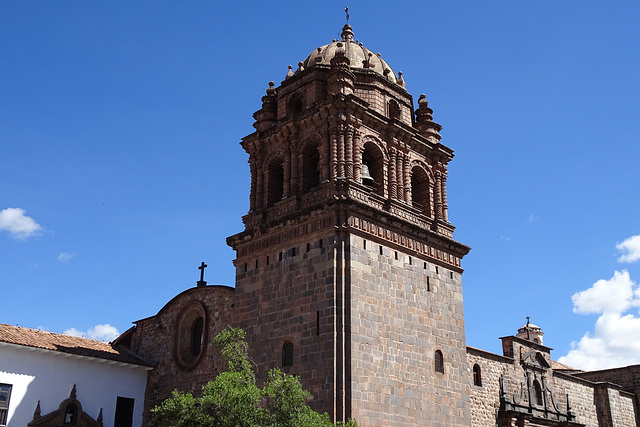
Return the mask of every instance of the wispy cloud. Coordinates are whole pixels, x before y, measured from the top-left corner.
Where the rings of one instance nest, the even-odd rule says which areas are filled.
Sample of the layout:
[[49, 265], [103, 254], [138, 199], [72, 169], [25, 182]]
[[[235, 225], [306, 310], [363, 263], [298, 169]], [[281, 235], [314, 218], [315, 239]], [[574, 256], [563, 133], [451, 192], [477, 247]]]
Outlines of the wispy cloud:
[[63, 334], [72, 336], [88, 338], [101, 341], [112, 341], [120, 335], [117, 329], [109, 324], [99, 324], [90, 328], [86, 331], [80, 331], [75, 328], [71, 328], [63, 332]]
[[8, 231], [10, 235], [14, 238], [22, 240], [36, 235], [42, 230], [42, 226], [30, 217], [25, 215], [25, 210], [18, 208], [6, 208], [0, 212], [0, 230]]
[[622, 263], [631, 263], [640, 260], [640, 235], [635, 235], [628, 238], [622, 242], [616, 245], [616, 249], [623, 252], [618, 261]]
[[532, 214], [530, 214], [526, 221], [528, 223], [532, 223], [537, 221], [538, 217], [536, 215]]
[[593, 333], [588, 332], [578, 341], [572, 343], [572, 348], [566, 356], [561, 357], [558, 361], [573, 367], [585, 370], [603, 369], [640, 363], [640, 317], [626, 312], [632, 308], [640, 306], [640, 289], [630, 276], [627, 271], [616, 272], [610, 280], [598, 280], [588, 289], [575, 293], [572, 297], [575, 313], [588, 314], [600, 314]]
[[76, 254], [75, 253], [63, 252], [58, 255], [58, 261], [63, 262], [67, 262], [76, 256]]

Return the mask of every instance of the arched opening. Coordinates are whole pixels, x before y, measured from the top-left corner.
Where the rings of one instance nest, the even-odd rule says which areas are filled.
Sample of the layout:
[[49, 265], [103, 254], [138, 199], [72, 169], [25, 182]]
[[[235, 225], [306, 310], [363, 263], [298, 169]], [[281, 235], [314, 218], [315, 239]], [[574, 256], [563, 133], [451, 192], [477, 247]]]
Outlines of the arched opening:
[[482, 386], [481, 369], [479, 365], [478, 364], [474, 364], [473, 369], [473, 382], [475, 386]]
[[287, 103], [287, 114], [295, 114], [299, 113], [303, 111], [303, 99], [301, 94], [297, 93], [292, 95], [291, 96]]
[[293, 343], [291, 342], [286, 342], [283, 347], [282, 356], [282, 366], [285, 367], [292, 366], [293, 364]]
[[68, 425], [75, 426], [77, 422], [77, 415], [78, 409], [76, 405], [72, 403], [67, 404], [67, 405], [65, 409], [64, 418], [64, 425]]
[[440, 350], [436, 350], [434, 356], [435, 368], [435, 372], [440, 373], [444, 373], [444, 361], [443, 354]]
[[388, 101], [388, 114], [389, 118], [396, 119], [400, 120], [400, 114], [401, 112], [399, 104], [394, 100], [393, 99]]
[[274, 159], [269, 165], [267, 174], [267, 208], [272, 206], [283, 198], [284, 178], [284, 169], [282, 159]]
[[543, 398], [542, 389], [538, 380], [534, 380], [533, 385], [534, 392], [532, 397], [531, 395], [532, 403], [535, 405], [543, 405]]
[[314, 187], [318, 186], [320, 182], [320, 178], [319, 161], [320, 157], [316, 144], [310, 143], [304, 147], [302, 154], [302, 192], [305, 193]]
[[422, 211], [425, 215], [430, 216], [430, 210], [429, 179], [425, 170], [419, 166], [414, 166], [411, 175], [411, 185], [412, 205]]
[[373, 143], [369, 142], [364, 145], [364, 150], [362, 156], [362, 183], [368, 186], [376, 193], [384, 197], [384, 181], [383, 168], [384, 160], [383, 155], [379, 148]]
[[198, 317], [193, 323], [191, 329], [191, 337], [190, 352], [193, 357], [197, 357], [200, 353], [202, 347], [204, 331], [204, 320], [202, 317]]

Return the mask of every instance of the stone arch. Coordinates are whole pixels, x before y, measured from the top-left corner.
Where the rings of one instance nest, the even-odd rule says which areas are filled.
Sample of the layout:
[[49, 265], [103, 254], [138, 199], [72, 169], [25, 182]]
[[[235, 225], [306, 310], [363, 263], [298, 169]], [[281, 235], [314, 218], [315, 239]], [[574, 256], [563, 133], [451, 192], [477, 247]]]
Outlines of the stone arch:
[[480, 366], [476, 363], [473, 367], [473, 384], [476, 386], [482, 386], [482, 377], [481, 370]]
[[434, 182], [427, 168], [425, 168], [420, 162], [413, 162], [411, 169], [410, 185], [411, 191], [411, 204], [418, 209], [424, 214], [428, 216], [432, 216], [432, 195]]
[[174, 352], [177, 365], [183, 369], [189, 370], [195, 367], [202, 359], [206, 350], [207, 336], [207, 314], [204, 306], [198, 301], [193, 301], [182, 309], [177, 318], [177, 324], [174, 341], [175, 345]]
[[285, 342], [282, 348], [282, 367], [289, 367], [293, 365], [293, 343], [290, 341], [286, 341], [288, 342]]
[[363, 169], [367, 168], [369, 173], [370, 179], [366, 179], [363, 172], [363, 183], [371, 188], [376, 193], [385, 197], [386, 179], [385, 174], [387, 159], [385, 151], [381, 144], [376, 140], [372, 138], [368, 138], [362, 143], [361, 152], [362, 164], [359, 166]]
[[401, 118], [401, 109], [399, 103], [394, 99], [390, 99], [387, 103], [387, 113], [389, 118], [391, 119], [395, 119], [400, 120]]
[[443, 354], [441, 350], [436, 350], [434, 354], [434, 369], [436, 373], [444, 373], [444, 359]]
[[291, 114], [297, 114], [302, 112], [304, 108], [304, 102], [303, 95], [297, 92], [290, 95], [287, 101], [287, 108], [286, 110], [288, 115]]
[[274, 205], [284, 197], [284, 180], [285, 176], [284, 165], [284, 158], [282, 154], [278, 152], [271, 156], [265, 161], [264, 171], [264, 182], [263, 186], [265, 198], [265, 208], [268, 208]]
[[301, 183], [300, 187], [302, 193], [306, 193], [313, 188], [319, 185], [321, 181], [321, 175], [320, 138], [316, 136], [307, 139], [301, 144], [299, 152], [300, 154], [299, 171]]

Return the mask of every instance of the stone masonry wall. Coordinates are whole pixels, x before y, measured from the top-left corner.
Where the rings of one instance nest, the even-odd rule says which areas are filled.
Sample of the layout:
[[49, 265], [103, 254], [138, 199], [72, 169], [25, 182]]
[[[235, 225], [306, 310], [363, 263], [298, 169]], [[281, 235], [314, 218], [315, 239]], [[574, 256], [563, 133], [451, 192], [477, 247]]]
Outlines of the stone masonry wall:
[[[425, 425], [437, 427], [470, 425], [470, 413], [462, 299], [461, 273], [434, 264], [426, 259], [419, 258], [362, 237], [350, 235], [350, 304], [353, 414], [360, 426], [402, 426]], [[444, 354], [444, 373], [435, 373], [434, 356], [436, 349]]]
[[[239, 245], [236, 261], [236, 297], [235, 322], [247, 332], [250, 355], [257, 365], [259, 380], [264, 380], [269, 369], [277, 367], [288, 373], [300, 375], [303, 386], [315, 396], [311, 404], [314, 409], [336, 415], [334, 404], [335, 312], [334, 280], [336, 275], [333, 229], [309, 227], [310, 232], [274, 245], [261, 245], [259, 241], [251, 241], [255, 250], [249, 252]], [[283, 367], [283, 346], [288, 342], [293, 343], [293, 366]]]
[[[500, 387], [499, 380], [505, 369], [512, 366], [514, 362], [513, 359], [493, 354], [469, 347], [467, 347], [467, 354], [469, 367], [468, 374], [470, 377], [470, 389], [471, 425], [474, 427], [495, 427], [500, 403]], [[473, 365], [478, 364], [481, 374], [481, 386], [476, 386], [473, 382]]]
[[[184, 391], [194, 390], [196, 395], [205, 383], [213, 379], [224, 367], [219, 357], [219, 352], [209, 345], [216, 334], [231, 324], [233, 307], [234, 289], [222, 286], [207, 286], [188, 289], [175, 297], [161, 309], [157, 315], [137, 322], [131, 343], [131, 350], [156, 366], [149, 375], [145, 397], [144, 426], [148, 424], [151, 409], [171, 395], [172, 391], [176, 389]], [[188, 307], [198, 303], [205, 309], [205, 323], [201, 356], [190, 369], [186, 369], [178, 363], [176, 355], [176, 342], [180, 317]]]
[[[555, 389], [564, 396], [569, 395], [569, 399], [573, 412], [576, 416], [576, 422], [590, 426], [598, 426], [598, 421], [595, 398], [594, 384], [589, 382], [573, 378], [567, 375], [555, 373], [553, 378]], [[562, 400], [564, 405], [566, 405], [566, 396]]]

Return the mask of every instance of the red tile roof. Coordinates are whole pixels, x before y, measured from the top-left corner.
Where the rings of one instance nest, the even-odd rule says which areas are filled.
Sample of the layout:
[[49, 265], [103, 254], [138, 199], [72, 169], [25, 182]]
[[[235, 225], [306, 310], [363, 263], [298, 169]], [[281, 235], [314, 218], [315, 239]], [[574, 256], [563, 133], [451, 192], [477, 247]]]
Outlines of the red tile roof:
[[151, 366], [149, 363], [129, 352], [115, 348], [109, 343], [99, 341], [95, 340], [28, 328], [4, 324], [0, 324], [0, 343], [6, 343], [61, 352], [76, 355], [110, 360], [118, 362], [147, 366]]

